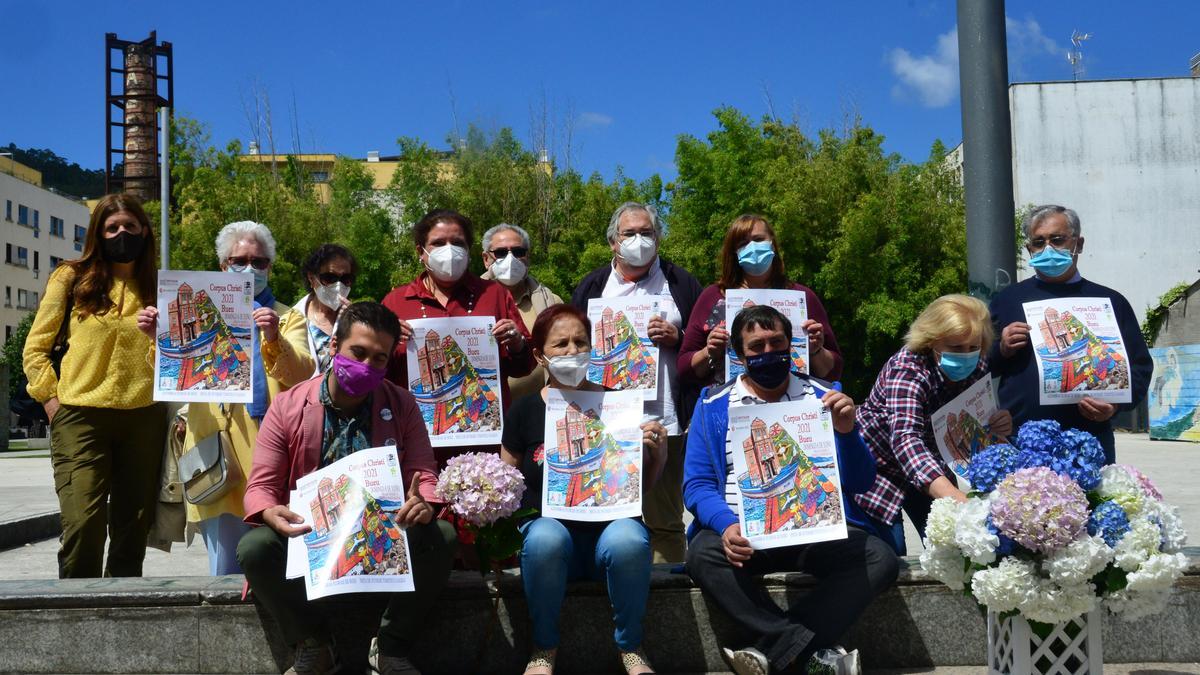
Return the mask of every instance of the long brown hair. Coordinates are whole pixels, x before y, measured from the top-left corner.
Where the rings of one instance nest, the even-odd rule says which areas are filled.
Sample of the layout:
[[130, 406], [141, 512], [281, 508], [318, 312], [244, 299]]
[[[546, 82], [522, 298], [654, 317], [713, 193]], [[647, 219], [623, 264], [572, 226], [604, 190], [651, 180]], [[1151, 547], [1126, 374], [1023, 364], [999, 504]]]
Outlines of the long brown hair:
[[765, 227], [775, 249], [775, 255], [770, 270], [769, 285], [774, 288], [786, 288], [788, 283], [780, 251], [779, 243], [774, 229], [764, 216], [753, 214], [746, 214], [738, 217], [731, 223], [723, 242], [721, 252], [722, 271], [718, 286], [723, 290], [740, 287], [745, 275], [738, 261], [738, 250], [755, 226], [760, 223]]
[[145, 244], [141, 254], [134, 262], [134, 279], [142, 306], [156, 304], [157, 284], [157, 271], [155, 239], [153, 230], [139, 200], [130, 194], [108, 194], [99, 201], [92, 213], [86, 234], [83, 255], [78, 259], [66, 262], [74, 271], [74, 306], [83, 315], [102, 315], [112, 308], [112, 302], [109, 296], [113, 279], [112, 264], [104, 258], [102, 244], [104, 224], [110, 216], [120, 212], [127, 212], [143, 227]]

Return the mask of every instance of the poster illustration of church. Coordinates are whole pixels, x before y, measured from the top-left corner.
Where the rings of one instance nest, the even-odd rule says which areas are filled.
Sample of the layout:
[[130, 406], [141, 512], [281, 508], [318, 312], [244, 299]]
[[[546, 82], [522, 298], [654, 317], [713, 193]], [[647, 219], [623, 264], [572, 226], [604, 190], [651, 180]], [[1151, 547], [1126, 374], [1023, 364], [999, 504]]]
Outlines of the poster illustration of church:
[[253, 397], [253, 356], [252, 281], [248, 275], [228, 272], [196, 272], [164, 270], [159, 272], [157, 299], [158, 318], [155, 343], [155, 400], [190, 402], [250, 402]]
[[550, 388], [547, 399], [543, 472], [542, 515], [562, 519], [588, 521], [605, 521], [642, 515], [643, 461], [641, 424], [644, 398], [643, 391], [603, 392]]
[[988, 427], [988, 422], [998, 409], [991, 378], [984, 377], [973, 384], [949, 402], [933, 413], [932, 420], [934, 437], [942, 459], [959, 478], [960, 485], [967, 480], [967, 470], [970, 460], [977, 452], [990, 445], [1007, 442], [1004, 438], [993, 434]]
[[756, 405], [730, 406], [728, 439], [739, 497], [739, 520], [743, 534], [757, 550], [845, 538], [847, 533], [834, 433], [829, 413], [816, 398]]
[[[809, 373], [808, 335], [801, 327], [807, 319], [806, 297], [803, 291], [789, 290], [746, 289], [727, 289], [725, 296], [725, 329], [730, 329], [736, 316], [744, 309], [758, 305], [769, 305], [780, 311], [792, 324], [792, 342], [791, 347], [792, 373]], [[726, 366], [725, 382], [737, 377], [746, 371], [743, 362], [736, 357], [731, 342], [727, 347], [725, 360]]]
[[656, 400], [660, 361], [658, 347], [653, 344], [648, 335], [648, 325], [653, 316], [664, 316], [669, 298], [643, 295], [591, 299], [588, 303], [588, 317], [592, 324], [592, 350], [587, 379], [610, 390], [644, 390], [647, 400]]
[[497, 343], [491, 333], [496, 320], [491, 317], [453, 317], [410, 320], [414, 335], [407, 343], [406, 353], [409, 389], [416, 398], [434, 447], [490, 444], [500, 443], [503, 419]]
[[1127, 354], [1111, 302], [1108, 298], [1088, 297], [1067, 297], [1023, 303], [1027, 323], [1031, 326], [1030, 339], [1039, 368], [1039, 401], [1041, 405], [1072, 404], [1089, 395], [1113, 403], [1127, 403], [1131, 401], [1130, 371]]

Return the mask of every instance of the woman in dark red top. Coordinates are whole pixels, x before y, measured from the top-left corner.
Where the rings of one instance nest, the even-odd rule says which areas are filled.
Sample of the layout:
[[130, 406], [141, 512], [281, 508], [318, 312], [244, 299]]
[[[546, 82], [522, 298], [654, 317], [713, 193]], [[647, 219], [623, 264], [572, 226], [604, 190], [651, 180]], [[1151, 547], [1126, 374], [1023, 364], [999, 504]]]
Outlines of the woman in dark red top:
[[776, 235], [771, 225], [763, 216], [743, 215], [734, 220], [725, 237], [721, 251], [722, 269], [720, 282], [706, 287], [697, 300], [686, 328], [677, 363], [678, 374], [685, 386], [699, 388], [720, 383], [724, 380], [724, 361], [729, 335], [725, 322], [725, 290], [739, 288], [789, 290], [802, 291], [805, 295], [808, 319], [799, 327], [808, 334], [810, 374], [823, 380], [835, 380], [841, 376], [843, 360], [825, 310], [817, 294], [805, 286], [789, 281], [785, 274], [784, 265], [774, 246]]

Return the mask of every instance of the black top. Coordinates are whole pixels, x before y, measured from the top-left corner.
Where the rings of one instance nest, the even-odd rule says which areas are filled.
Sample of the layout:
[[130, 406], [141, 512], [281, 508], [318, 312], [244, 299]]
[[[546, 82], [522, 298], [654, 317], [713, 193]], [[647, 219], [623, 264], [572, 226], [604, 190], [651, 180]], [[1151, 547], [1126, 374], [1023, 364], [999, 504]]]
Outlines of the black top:
[[526, 488], [521, 503], [521, 508], [533, 508], [540, 511], [543, 480], [544, 432], [546, 413], [546, 405], [540, 390], [515, 400], [507, 412], [502, 437], [502, 444], [508, 451], [521, 457], [520, 468], [524, 478]]

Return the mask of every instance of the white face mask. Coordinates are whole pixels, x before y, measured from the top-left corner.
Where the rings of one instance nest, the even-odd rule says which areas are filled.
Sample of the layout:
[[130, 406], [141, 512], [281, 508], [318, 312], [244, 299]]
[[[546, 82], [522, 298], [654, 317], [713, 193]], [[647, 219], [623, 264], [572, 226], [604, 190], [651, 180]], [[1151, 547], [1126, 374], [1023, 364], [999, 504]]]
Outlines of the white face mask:
[[548, 371], [558, 383], [571, 388], [577, 387], [582, 383], [586, 376], [590, 360], [589, 352], [581, 352], [570, 356], [557, 356], [548, 359]]
[[653, 261], [656, 253], [657, 241], [653, 238], [637, 234], [620, 242], [619, 246], [620, 256], [627, 263], [635, 267], [642, 267]]
[[458, 281], [466, 271], [468, 263], [468, 252], [465, 248], [451, 244], [435, 247], [432, 251], [425, 249], [427, 256], [426, 267], [435, 278], [441, 281], [450, 282]]
[[496, 280], [506, 285], [514, 285], [521, 281], [525, 278], [527, 271], [527, 266], [523, 261], [509, 253], [505, 258], [496, 260], [490, 268]]
[[343, 299], [348, 298], [350, 288], [339, 281], [328, 285], [315, 285], [313, 290], [315, 296], [322, 304], [331, 309], [336, 311], [340, 309]]

